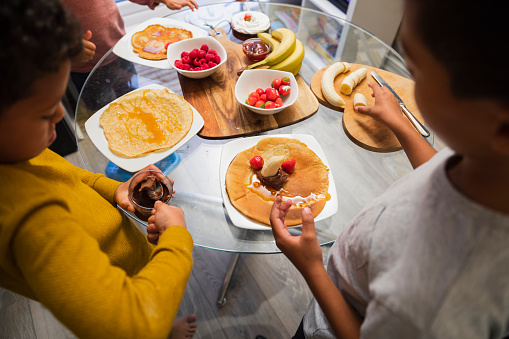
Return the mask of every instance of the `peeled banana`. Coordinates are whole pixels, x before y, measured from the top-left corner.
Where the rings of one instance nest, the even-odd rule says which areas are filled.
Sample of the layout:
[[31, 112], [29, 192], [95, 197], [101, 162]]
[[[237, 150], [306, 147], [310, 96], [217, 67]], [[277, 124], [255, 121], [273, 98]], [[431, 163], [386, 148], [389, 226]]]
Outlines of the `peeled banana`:
[[284, 154], [280, 156], [273, 156], [266, 160], [263, 165], [261, 172], [261, 173], [263, 177], [268, 177], [276, 175], [278, 171], [285, 159], [285, 158]]
[[361, 93], [355, 93], [354, 98], [354, 107], [359, 106], [367, 106], [367, 101], [365, 96]]
[[270, 69], [286, 71], [290, 71], [296, 69], [297, 66], [302, 63], [305, 55], [305, 52], [303, 44], [297, 38], [295, 48], [291, 54], [286, 58], [282, 61], [276, 64], [271, 66]]
[[289, 29], [285, 28], [279, 28], [272, 32], [272, 37], [279, 40], [280, 42], [279, 46], [275, 49], [263, 60], [259, 62], [249, 65], [248, 69], [256, 68], [257, 67], [266, 65], [270, 66], [275, 65], [279, 63], [285, 59], [294, 51], [296, 44], [296, 37], [293, 31]]
[[337, 93], [334, 87], [334, 80], [337, 75], [344, 72], [348, 71], [351, 67], [349, 63], [345, 62], [337, 62], [328, 67], [324, 72], [322, 76], [321, 83], [322, 94], [327, 101], [332, 105], [340, 107], [346, 103], [341, 96]]
[[341, 85], [340, 89], [341, 93], [348, 95], [352, 93], [353, 88], [362, 80], [366, 77], [367, 73], [367, 69], [365, 68], [361, 68], [353, 72], [346, 77], [344, 79]]

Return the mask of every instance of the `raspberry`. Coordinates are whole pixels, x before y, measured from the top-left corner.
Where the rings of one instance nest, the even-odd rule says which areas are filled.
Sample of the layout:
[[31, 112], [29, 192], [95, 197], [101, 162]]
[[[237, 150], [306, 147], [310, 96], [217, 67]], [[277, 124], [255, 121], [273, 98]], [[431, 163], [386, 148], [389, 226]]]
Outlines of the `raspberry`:
[[208, 53], [213, 55], [217, 55], [217, 53], [214, 49], [210, 49], [208, 52]]
[[213, 68], [213, 67], [217, 66], [217, 64], [211, 61], [210, 61], [206, 64], [208, 64], [209, 68]]
[[206, 52], [210, 49], [209, 48], [207, 44], [203, 44], [200, 49]]
[[198, 49], [193, 49], [189, 54], [189, 55], [191, 59], [195, 59], [198, 55], [199, 51]]
[[189, 56], [189, 53], [184, 51], [184, 52], [181, 53], [181, 59], [182, 59], [187, 56]]
[[221, 61], [221, 59], [219, 55], [216, 55], [215, 58], [215, 60], [214, 60], [216, 64], [219, 64]]

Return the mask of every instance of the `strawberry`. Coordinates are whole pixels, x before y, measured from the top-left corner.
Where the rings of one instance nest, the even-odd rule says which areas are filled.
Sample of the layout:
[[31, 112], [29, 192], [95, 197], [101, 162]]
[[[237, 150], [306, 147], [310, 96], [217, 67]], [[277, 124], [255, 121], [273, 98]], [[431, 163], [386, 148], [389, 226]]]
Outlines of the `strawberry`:
[[289, 94], [291, 89], [291, 87], [287, 85], [281, 85], [279, 89], [279, 93], [281, 96], [285, 96]]
[[251, 21], [252, 15], [248, 13], [246, 15], [245, 13], [244, 20], [247, 21]]
[[279, 96], [278, 91], [276, 89], [272, 88], [267, 88], [265, 92], [266, 95], [268, 100], [273, 101], [275, 101]]
[[281, 85], [290, 85], [290, 79], [287, 77], [283, 77], [281, 80]]
[[260, 156], [254, 156], [254, 157], [250, 159], [250, 164], [253, 169], [258, 170], [256, 169], [261, 169], [263, 166], [263, 162], [264, 162], [262, 157]]
[[281, 79], [274, 79], [271, 84], [272, 88], [276, 89], [276, 90], [280, 87], [281, 83]]
[[291, 174], [294, 172], [296, 161], [294, 158], [290, 158], [286, 160], [281, 164], [281, 168], [288, 173]]

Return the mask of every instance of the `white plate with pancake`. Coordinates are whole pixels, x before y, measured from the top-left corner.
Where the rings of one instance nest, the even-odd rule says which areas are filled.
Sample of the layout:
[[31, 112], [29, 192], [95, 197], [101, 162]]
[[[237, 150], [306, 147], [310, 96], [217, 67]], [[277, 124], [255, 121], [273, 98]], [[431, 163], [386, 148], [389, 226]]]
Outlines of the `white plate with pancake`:
[[113, 53], [122, 58], [142, 65], [162, 69], [173, 69], [173, 67], [166, 58], [162, 60], [150, 60], [142, 58], [135, 52], [131, 43], [131, 39], [134, 33], [141, 31], [148, 27], [150, 25], [158, 24], [167, 27], [174, 27], [188, 30], [192, 32], [194, 37], [199, 37], [208, 36], [207, 31], [197, 26], [177, 20], [166, 18], [152, 18], [142, 23], [134, 29], [121, 38], [113, 48]]
[[[172, 147], [164, 150], [147, 153], [137, 157], [129, 158], [118, 155], [111, 151], [103, 129], [100, 124], [100, 118], [103, 112], [108, 108], [109, 104], [92, 115], [85, 123], [85, 129], [93, 143], [102, 154], [112, 162], [124, 170], [131, 172], [137, 172], [146, 166], [157, 162], [167, 157], [181, 147], [200, 131], [204, 125], [204, 120], [197, 110], [191, 105], [193, 113], [193, 120], [189, 131], [179, 142]], [[166, 87], [156, 84], [150, 84], [134, 91], [140, 91], [148, 89], [167, 89]], [[172, 94], [174, 92], [168, 89]], [[117, 98], [114, 102], [121, 98]]]
[[[235, 208], [230, 201], [226, 188], [226, 175], [229, 165], [237, 155], [239, 153], [256, 145], [262, 139], [269, 137], [274, 137], [291, 138], [296, 139], [306, 144], [308, 148], [312, 150], [321, 160], [326, 167], [330, 169], [329, 164], [321, 147], [317, 140], [312, 135], [296, 134], [279, 134], [277, 135], [268, 135], [244, 138], [232, 141], [224, 145], [222, 150], [220, 166], [220, 177], [221, 191], [225, 207], [232, 222], [236, 227], [253, 230], [271, 230], [271, 227], [262, 223], [249, 218]], [[326, 203], [323, 209], [315, 218], [315, 222], [325, 219], [334, 215], [338, 209], [338, 201], [334, 179], [331, 171], [329, 169], [329, 185], [328, 192], [331, 197]], [[303, 225], [296, 225], [288, 227], [299, 227]]]

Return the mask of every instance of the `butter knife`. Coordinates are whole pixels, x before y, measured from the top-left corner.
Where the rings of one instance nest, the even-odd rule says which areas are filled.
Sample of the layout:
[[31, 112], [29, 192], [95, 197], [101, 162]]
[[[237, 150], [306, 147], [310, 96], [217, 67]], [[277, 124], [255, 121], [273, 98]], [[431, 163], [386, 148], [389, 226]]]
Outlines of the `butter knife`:
[[380, 86], [388, 88], [394, 95], [398, 101], [401, 108], [403, 112], [406, 116], [419, 132], [422, 136], [426, 138], [430, 136], [430, 133], [419, 120], [415, 118], [415, 117], [406, 107], [403, 101], [399, 96], [383, 78], [375, 72], [373, 70], [371, 73], [373, 77], [377, 82]]

